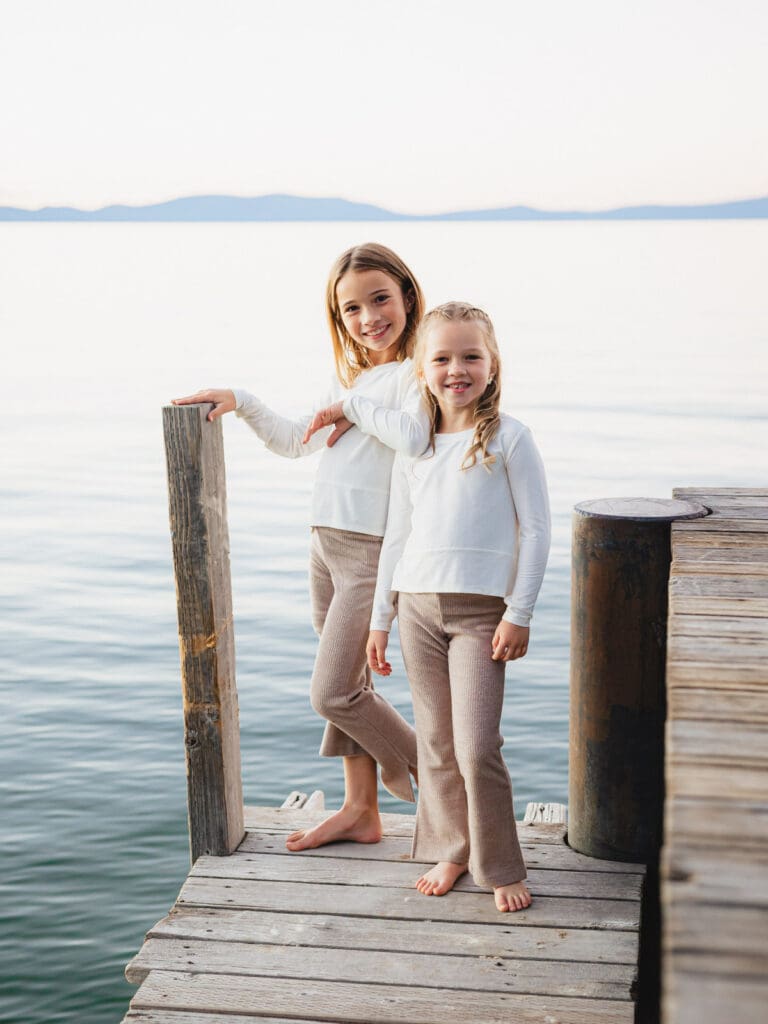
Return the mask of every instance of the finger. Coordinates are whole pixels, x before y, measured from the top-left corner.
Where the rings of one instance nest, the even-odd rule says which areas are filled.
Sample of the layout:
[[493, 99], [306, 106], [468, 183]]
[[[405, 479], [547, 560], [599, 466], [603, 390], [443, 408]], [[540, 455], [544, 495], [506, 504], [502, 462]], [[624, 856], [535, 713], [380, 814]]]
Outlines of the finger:
[[327, 447], [333, 447], [340, 437], [345, 433], [345, 429], [339, 429], [339, 427], [335, 425], [334, 429], [329, 436], [326, 442]]

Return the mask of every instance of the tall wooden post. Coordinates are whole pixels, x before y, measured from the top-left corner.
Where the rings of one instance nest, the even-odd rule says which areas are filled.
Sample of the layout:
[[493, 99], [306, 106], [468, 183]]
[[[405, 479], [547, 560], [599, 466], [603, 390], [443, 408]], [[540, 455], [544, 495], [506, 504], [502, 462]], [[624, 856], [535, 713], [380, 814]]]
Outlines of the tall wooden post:
[[589, 856], [617, 861], [653, 863], [660, 848], [664, 791], [664, 731], [666, 711], [665, 676], [668, 583], [671, 557], [671, 524], [674, 520], [696, 518], [707, 514], [703, 506], [680, 500], [608, 499], [577, 504], [573, 520], [570, 759], [568, 844]]
[[212, 405], [164, 406], [163, 418], [169, 493], [169, 511], [176, 585], [183, 697], [191, 861], [204, 854], [220, 856], [232, 853], [244, 836], [238, 705], [236, 685], [224, 460], [221, 421], [208, 422], [206, 418]]

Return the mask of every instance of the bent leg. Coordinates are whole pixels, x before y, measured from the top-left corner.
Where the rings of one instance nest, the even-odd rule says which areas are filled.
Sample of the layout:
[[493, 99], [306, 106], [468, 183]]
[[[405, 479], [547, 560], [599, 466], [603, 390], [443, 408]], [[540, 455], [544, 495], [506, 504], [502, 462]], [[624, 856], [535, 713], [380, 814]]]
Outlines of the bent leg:
[[415, 800], [409, 774], [416, 766], [416, 741], [412, 726], [373, 688], [365, 654], [381, 539], [329, 529], [316, 529], [313, 536], [318, 542], [312, 557], [321, 556], [330, 580], [332, 595], [325, 609], [311, 689], [312, 707], [355, 744], [348, 748], [335, 732], [325, 738], [321, 752], [324, 756], [350, 756], [366, 752], [380, 765], [382, 782], [393, 795], [408, 801]]

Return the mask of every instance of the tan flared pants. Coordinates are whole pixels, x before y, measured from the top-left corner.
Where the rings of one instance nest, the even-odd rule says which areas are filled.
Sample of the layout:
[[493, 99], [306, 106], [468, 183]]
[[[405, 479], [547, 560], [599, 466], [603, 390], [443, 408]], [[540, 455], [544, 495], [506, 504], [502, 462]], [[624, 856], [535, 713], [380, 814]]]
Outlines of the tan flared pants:
[[365, 655], [382, 538], [323, 527], [314, 527], [312, 533], [310, 579], [313, 625], [320, 638], [311, 685], [311, 703], [316, 712], [328, 720], [320, 752], [324, 756], [352, 756], [368, 753], [380, 766], [382, 784], [396, 797], [413, 803], [414, 797], [409, 770], [416, 765], [417, 750], [414, 730], [398, 712], [374, 689]]
[[506, 608], [502, 598], [463, 594], [400, 594], [398, 612], [401, 647], [412, 692], [418, 747], [419, 798], [412, 856], [417, 860], [468, 863], [476, 884], [492, 887], [525, 879], [526, 870], [516, 831], [511, 781], [501, 751], [500, 723], [504, 692], [505, 663], [491, 660], [491, 640]]

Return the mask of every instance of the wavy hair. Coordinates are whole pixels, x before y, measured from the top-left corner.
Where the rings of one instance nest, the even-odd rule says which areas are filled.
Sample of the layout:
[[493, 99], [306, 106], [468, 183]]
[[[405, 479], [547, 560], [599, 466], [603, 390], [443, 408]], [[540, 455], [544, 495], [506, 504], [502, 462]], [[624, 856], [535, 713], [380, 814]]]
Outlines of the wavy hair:
[[439, 403], [426, 384], [424, 374], [424, 359], [427, 335], [440, 322], [472, 322], [479, 327], [492, 361], [492, 376], [483, 393], [477, 401], [474, 412], [474, 433], [471, 445], [467, 451], [461, 465], [461, 469], [471, 468], [479, 461], [490, 472], [490, 467], [495, 461], [495, 456], [488, 451], [488, 447], [500, 427], [501, 363], [499, 348], [491, 319], [483, 310], [463, 302], [449, 302], [434, 308], [425, 315], [419, 327], [414, 355], [414, 362], [422, 393], [431, 415], [431, 428], [430, 441], [434, 452], [434, 437], [439, 428], [441, 415]]
[[[337, 376], [344, 387], [350, 387], [361, 372], [373, 365], [365, 348], [357, 343], [346, 330], [337, 296], [338, 285], [344, 275], [351, 271], [379, 270], [391, 277], [399, 286], [406, 305], [406, 324], [400, 339], [396, 360], [401, 361], [413, 354], [416, 331], [424, 311], [424, 297], [416, 278], [401, 258], [385, 246], [375, 243], [367, 243], [349, 248], [338, 257], [331, 268], [326, 289], [326, 310], [333, 348]], [[409, 300], [412, 308], [407, 309]]]

